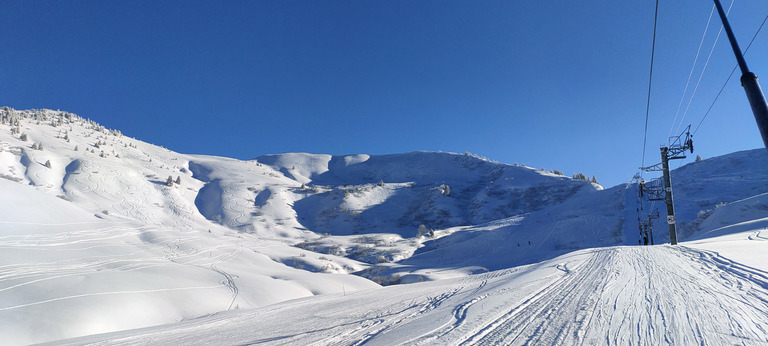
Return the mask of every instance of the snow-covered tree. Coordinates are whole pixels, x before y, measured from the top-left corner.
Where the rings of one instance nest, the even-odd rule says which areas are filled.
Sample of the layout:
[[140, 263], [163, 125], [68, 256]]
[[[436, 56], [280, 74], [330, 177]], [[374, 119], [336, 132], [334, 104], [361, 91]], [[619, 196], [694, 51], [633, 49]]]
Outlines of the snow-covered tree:
[[180, 176], [177, 176], [176, 181], [175, 179], [175, 184], [179, 185], [181, 184], [181, 180]]
[[174, 182], [172, 176], [169, 175], [169, 176], [166, 181], [166, 186], [170, 186], [169, 187], [173, 186]]
[[578, 180], [589, 181], [589, 180], [586, 175], [580, 172], [579, 173], [575, 173], [573, 176], [573, 179]]
[[50, 160], [47, 160], [45, 163], [45, 167], [50, 168], [51, 168], [51, 164]]
[[417, 232], [418, 232], [418, 236], [423, 236], [428, 233], [427, 227], [423, 224], [419, 224]]

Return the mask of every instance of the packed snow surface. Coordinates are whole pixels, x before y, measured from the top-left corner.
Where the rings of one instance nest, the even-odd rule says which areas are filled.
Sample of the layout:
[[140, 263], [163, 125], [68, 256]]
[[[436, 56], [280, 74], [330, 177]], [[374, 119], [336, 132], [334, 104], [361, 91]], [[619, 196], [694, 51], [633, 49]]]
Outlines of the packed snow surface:
[[[387, 155], [331, 155], [296, 153], [263, 156], [247, 161], [218, 157], [179, 154], [126, 136], [70, 113], [47, 110], [18, 111], [2, 107], [0, 114], [0, 327], [3, 344], [55, 343], [160, 344], [403, 344], [586, 344], [607, 343], [749, 344], [768, 343], [768, 156], [764, 149], [737, 153], [687, 164], [673, 172], [680, 246], [670, 246], [662, 203], [650, 204], [639, 197], [636, 182], [608, 188], [551, 171], [494, 162], [469, 154], [422, 152]], [[654, 220], [654, 246], [639, 246], [638, 222], [660, 208], [661, 216]]]
[[[768, 274], [763, 270], [733, 262], [717, 253], [687, 246], [660, 245], [644, 247], [611, 247], [581, 250], [535, 264], [461, 278], [357, 292], [346, 296], [338, 294], [277, 304], [263, 309], [222, 314], [163, 327], [71, 341], [77, 343], [100, 341], [110, 344], [129, 344], [151, 342], [157, 344], [257, 344], [267, 342], [277, 344], [360, 344], [386, 345], [401, 344], [654, 344], [751, 344], [768, 342]], [[757, 231], [739, 235], [764, 246], [766, 240]]]

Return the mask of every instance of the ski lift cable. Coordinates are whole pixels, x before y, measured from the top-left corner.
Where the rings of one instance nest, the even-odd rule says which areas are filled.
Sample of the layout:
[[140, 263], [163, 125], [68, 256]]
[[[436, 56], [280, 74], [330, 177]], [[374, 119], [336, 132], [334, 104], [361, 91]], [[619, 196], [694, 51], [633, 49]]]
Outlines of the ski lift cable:
[[[730, 80], [738, 67], [737, 63], [733, 68], [731, 72], [718, 93], [715, 97], [708, 109], [705, 113], [695, 130], [693, 131], [693, 135], [695, 135], [702, 124], [710, 112], [716, 102], [722, 93], [727, 84]], [[765, 18], [759, 27], [751, 40], [742, 54], [746, 55], [749, 49], [760, 32], [768, 19], [768, 14]]]
[[[644, 133], [643, 148], [641, 164], [641, 168], [645, 166], [644, 162], [645, 158], [647, 141], [647, 134], [649, 114], [650, 103], [652, 82], [653, 76], [653, 67], [655, 52], [656, 33], [657, 29], [658, 14], [659, 0], [656, 0], [654, 19], [653, 36], [651, 58], [650, 70], [649, 75], [648, 92], [646, 109], [645, 124]], [[641, 173], [642, 176], [642, 170]]]
[[[688, 99], [688, 103], [685, 107], [685, 112], [684, 110], [683, 115], [680, 119], [680, 122], [677, 123], [677, 127], [675, 128], [675, 121], [672, 122], [672, 128], [670, 128], [670, 137], [672, 133], [672, 129], [675, 129], [674, 133], [678, 133], [680, 131], [680, 127], [683, 126], [683, 121], [685, 120], [685, 116], [688, 115], [688, 111], [691, 107], [691, 103], [693, 103], [693, 99], [696, 95], [696, 91], [698, 91], [701, 83], [701, 78], [704, 77], [704, 73], [709, 65], [709, 61], [712, 57], [712, 53], [714, 53], [717, 43], [720, 39], [720, 36], [723, 32], [723, 26], [721, 25], [716, 37], [714, 43], [712, 43], [712, 47], [709, 51], [709, 55], [707, 55], [707, 59], [702, 68], [697, 81], [690, 98]], [[731, 0], [731, 4], [728, 8], [727, 14], [731, 13], [731, 9], [735, 0]]]
[[683, 102], [687, 93], [688, 88], [700, 54], [701, 49], [707, 33], [710, 26], [711, 20], [715, 9], [715, 5], [713, 4], [705, 29], [700, 41], [694, 61], [690, 70], [688, 78], [684, 88], [684, 90], [679, 103], [669, 132], [668, 137], [672, 136], [674, 125], [677, 121], [678, 116]]
[[[708, 56], [706, 61], [702, 69], [696, 84], [687, 105], [685, 110], [675, 131], [675, 133], [679, 133], [681, 127], [696, 93], [699, 86], [702, 78], [707, 68], [709, 62], [713, 53], [720, 36], [721, 36], [723, 30], [723, 26], [721, 26], [716, 37]], [[727, 12], [730, 12], [730, 6]], [[732, 1], [731, 4], [732, 6], [734, 1]]]

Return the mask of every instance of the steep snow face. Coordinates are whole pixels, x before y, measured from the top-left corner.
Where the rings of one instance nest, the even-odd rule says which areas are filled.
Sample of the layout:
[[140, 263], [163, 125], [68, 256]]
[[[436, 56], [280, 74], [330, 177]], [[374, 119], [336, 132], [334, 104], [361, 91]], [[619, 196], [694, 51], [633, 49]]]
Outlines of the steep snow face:
[[452, 268], [470, 268], [477, 265], [484, 271], [495, 270], [533, 263], [585, 247], [585, 243], [594, 246], [608, 246], [628, 242], [624, 232], [623, 211], [623, 187], [617, 187], [606, 191], [584, 191], [573, 198], [541, 210], [477, 225], [457, 227], [437, 232], [435, 239], [425, 241], [412, 257], [396, 263], [386, 265], [386, 272], [403, 277], [406, 281], [428, 279], [436, 279], [446, 276], [456, 275]]
[[[296, 154], [273, 155], [257, 159], [290, 177], [295, 177], [294, 171], [313, 172], [310, 179], [301, 179], [304, 195], [296, 201], [294, 208], [302, 225], [316, 232], [343, 235], [369, 233], [396, 233], [402, 236], [412, 236], [420, 224], [435, 229], [480, 223], [530, 212], [561, 203], [582, 189], [595, 190], [600, 186], [531, 169], [490, 162], [470, 156], [445, 153], [416, 152], [412, 153], [375, 156], [361, 155], [328, 157], [323, 155]], [[328, 164], [321, 169], [316, 166], [301, 168], [307, 162]]]
[[[264, 165], [256, 161], [243, 161], [225, 158], [204, 156], [189, 156], [189, 168], [193, 177], [205, 183], [196, 198], [195, 203], [198, 209], [207, 219], [244, 233], [255, 234], [267, 238], [285, 238], [289, 241], [297, 241], [304, 237], [307, 231], [297, 220], [293, 205], [296, 200], [302, 198], [301, 183], [285, 175], [278, 169]], [[307, 158], [305, 161], [316, 162]], [[306, 159], [305, 155], [297, 155]]]
[[257, 158], [256, 161], [263, 164], [271, 167], [280, 172], [290, 179], [295, 180], [300, 183], [308, 183], [315, 177], [328, 171], [330, 161], [333, 159], [331, 155], [296, 153], [288, 153], [277, 155], [267, 155]]

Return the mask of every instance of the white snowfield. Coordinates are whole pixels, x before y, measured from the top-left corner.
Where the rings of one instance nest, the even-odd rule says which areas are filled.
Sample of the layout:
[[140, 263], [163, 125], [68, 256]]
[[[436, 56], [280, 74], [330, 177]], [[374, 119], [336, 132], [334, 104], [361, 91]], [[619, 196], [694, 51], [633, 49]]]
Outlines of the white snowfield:
[[[57, 344], [551, 344], [768, 344], [768, 163], [765, 149], [742, 152], [688, 164], [673, 172], [680, 246], [669, 246], [663, 206], [640, 203], [636, 183], [607, 188], [555, 172], [493, 162], [467, 154], [419, 152], [379, 156], [359, 155], [338, 156], [297, 153], [264, 156], [247, 161], [218, 157], [180, 154], [130, 138], [69, 113], [47, 110], [20, 111], [0, 107], [0, 344], [52, 343]], [[639, 246], [638, 220], [656, 207], [663, 215], [653, 223], [655, 246]]]
[[[276, 304], [262, 309], [224, 313], [167, 326], [72, 340], [63, 344], [97, 343], [112, 344], [309, 344], [555, 344], [759, 344], [768, 342], [768, 276], [765, 271], [733, 262], [713, 252], [689, 247], [664, 245], [649, 247], [615, 247], [581, 250], [536, 264], [462, 278], [425, 283], [395, 286], [343, 295], [337, 294]], [[764, 248], [766, 238], [755, 232], [750, 236]]]

